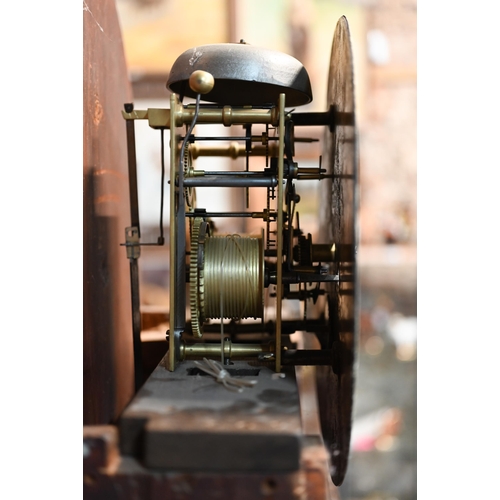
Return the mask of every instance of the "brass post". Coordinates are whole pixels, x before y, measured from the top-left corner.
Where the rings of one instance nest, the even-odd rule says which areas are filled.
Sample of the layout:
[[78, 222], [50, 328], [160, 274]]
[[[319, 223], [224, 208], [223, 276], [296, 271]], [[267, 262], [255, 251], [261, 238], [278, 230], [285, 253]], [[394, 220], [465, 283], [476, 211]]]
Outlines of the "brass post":
[[[170, 294], [169, 298], [170, 306], [169, 316], [170, 330], [168, 360], [168, 367], [169, 371], [175, 371], [175, 320], [176, 316], [175, 311], [176, 269], [177, 264], [176, 255], [176, 203], [176, 171], [178, 164], [178, 150], [177, 146], [179, 138], [176, 127], [171, 125], [170, 130], [170, 225], [170, 247], [169, 251], [170, 271]], [[171, 123], [176, 123], [177, 109], [179, 105], [176, 94], [172, 94], [170, 98], [170, 112], [174, 118]]]
[[285, 93], [279, 95], [279, 144], [278, 167], [278, 184], [277, 188], [278, 192], [277, 221], [277, 282], [276, 286], [277, 290], [276, 295], [276, 349], [275, 354], [276, 368], [276, 372], [281, 372], [281, 331], [282, 309], [282, 296], [283, 292], [282, 281], [283, 242], [283, 188], [284, 166], [284, 147], [285, 125]]
[[[233, 343], [228, 337], [224, 341], [224, 359], [245, 358], [255, 358], [264, 353], [273, 352], [274, 346], [272, 343], [264, 344], [255, 344]], [[188, 344], [181, 342], [180, 348], [181, 360], [197, 358], [202, 358], [221, 359], [221, 343], [200, 343]]]

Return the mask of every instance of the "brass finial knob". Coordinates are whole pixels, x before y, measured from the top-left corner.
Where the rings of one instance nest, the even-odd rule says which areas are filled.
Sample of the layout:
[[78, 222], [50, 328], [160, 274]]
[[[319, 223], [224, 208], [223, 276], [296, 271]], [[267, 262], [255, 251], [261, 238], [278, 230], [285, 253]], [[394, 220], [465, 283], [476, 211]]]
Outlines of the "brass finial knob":
[[190, 76], [189, 81], [189, 85], [192, 90], [197, 93], [202, 94], [207, 94], [213, 89], [214, 85], [214, 77], [209, 73], [205, 71], [201, 70], [195, 70]]

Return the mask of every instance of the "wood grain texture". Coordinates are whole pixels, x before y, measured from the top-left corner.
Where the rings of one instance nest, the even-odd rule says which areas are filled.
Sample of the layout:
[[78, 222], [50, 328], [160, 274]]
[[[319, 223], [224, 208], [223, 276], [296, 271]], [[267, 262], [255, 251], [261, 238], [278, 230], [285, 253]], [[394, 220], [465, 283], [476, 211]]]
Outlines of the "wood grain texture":
[[133, 363], [130, 289], [128, 264], [125, 249], [119, 245], [125, 239], [124, 230], [129, 224], [129, 208], [125, 124], [121, 114], [124, 103], [132, 101], [132, 93], [128, 79], [119, 25], [114, 2], [110, 0], [84, 0], [83, 5], [84, 38], [83, 125], [83, 240], [84, 244], [83, 281], [83, 370], [84, 424], [106, 424], [115, 420], [133, 395]]

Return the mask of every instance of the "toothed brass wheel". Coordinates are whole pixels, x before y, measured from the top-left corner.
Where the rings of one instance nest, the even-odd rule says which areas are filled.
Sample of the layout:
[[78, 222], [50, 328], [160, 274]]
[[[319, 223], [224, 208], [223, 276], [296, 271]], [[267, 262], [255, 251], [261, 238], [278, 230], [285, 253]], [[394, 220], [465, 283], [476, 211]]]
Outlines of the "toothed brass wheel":
[[[187, 144], [185, 149], [183, 161], [183, 165], [184, 177], [189, 177], [193, 168], [192, 165], [193, 162], [192, 155], [189, 144]], [[189, 212], [193, 212], [196, 202], [196, 192], [194, 187], [184, 187], [184, 193], [187, 209]]]
[[203, 247], [206, 236], [209, 230], [208, 224], [202, 217], [196, 217], [193, 222], [191, 234], [190, 267], [190, 305], [192, 332], [194, 337], [201, 338], [203, 333], [202, 328], [204, 320], [204, 302], [203, 298], [204, 292], [204, 251]]

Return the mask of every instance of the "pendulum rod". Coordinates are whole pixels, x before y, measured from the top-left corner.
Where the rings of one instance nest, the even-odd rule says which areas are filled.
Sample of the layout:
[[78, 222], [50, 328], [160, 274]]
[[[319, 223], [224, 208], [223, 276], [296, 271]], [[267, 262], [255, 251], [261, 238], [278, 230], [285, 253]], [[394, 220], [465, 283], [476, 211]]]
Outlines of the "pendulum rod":
[[[129, 258], [130, 266], [131, 294], [133, 342], [134, 362], [134, 381], [135, 393], [141, 387], [143, 379], [141, 332], [142, 327], [141, 322], [139, 290], [139, 278], [138, 259], [140, 255], [140, 228], [138, 199], [137, 176], [136, 148], [135, 145], [135, 125], [133, 120], [128, 120], [126, 123], [128, 166], [129, 186], [129, 193], [131, 216], [131, 227], [126, 229], [126, 241], [134, 246], [127, 246], [127, 257]], [[126, 110], [130, 113], [133, 109], [133, 104], [125, 104]]]

